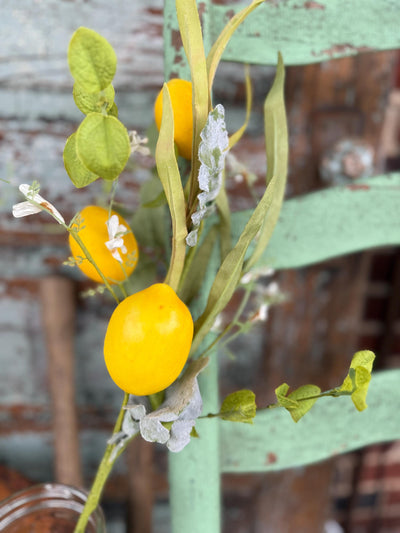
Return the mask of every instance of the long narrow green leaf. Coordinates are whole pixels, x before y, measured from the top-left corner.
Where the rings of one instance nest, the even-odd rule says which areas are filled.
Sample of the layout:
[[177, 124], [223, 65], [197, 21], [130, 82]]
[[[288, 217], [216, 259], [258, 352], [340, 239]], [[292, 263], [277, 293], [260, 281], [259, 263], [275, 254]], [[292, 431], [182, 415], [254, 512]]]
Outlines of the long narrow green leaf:
[[246, 113], [244, 122], [242, 126], [233, 134], [231, 136], [229, 140], [229, 147], [230, 149], [240, 140], [247, 128], [250, 119], [252, 104], [252, 87], [251, 82], [249, 65], [245, 65], [245, 75], [246, 97]]
[[225, 187], [225, 175], [224, 177], [224, 182], [216, 200], [216, 205], [218, 210], [220, 222], [219, 226], [220, 230], [221, 247], [221, 261], [223, 261], [231, 249], [231, 216], [228, 197]]
[[177, 17], [183, 45], [189, 64], [191, 75], [193, 98], [193, 131], [192, 164], [190, 179], [189, 212], [189, 216], [195, 209], [196, 200], [199, 191], [197, 178], [200, 163], [197, 156], [200, 139], [200, 134], [206, 123], [209, 110], [208, 82], [207, 75], [206, 59], [205, 55], [200, 22], [196, 1], [194, 0], [176, 0], [176, 5]]
[[284, 196], [286, 184], [288, 160], [288, 137], [284, 99], [284, 82], [285, 74], [284, 67], [281, 55], [279, 54], [276, 74], [273, 85], [266, 98], [264, 106], [265, 136], [267, 160], [267, 185], [274, 175], [277, 181], [275, 192], [270, 208], [264, 222], [255, 248], [249, 260], [246, 262], [245, 269], [247, 271], [259, 260], [271, 237], [279, 216]]
[[216, 71], [222, 55], [230, 39], [237, 28], [256, 7], [264, 2], [264, 0], [253, 0], [253, 2], [247, 7], [243, 9], [232, 17], [222, 31], [208, 54], [207, 59], [208, 84], [211, 98], [211, 90]]
[[180, 298], [188, 305], [190, 304], [193, 298], [200, 290], [209, 265], [209, 260], [213, 251], [218, 235], [217, 226], [213, 226], [208, 232], [203, 241], [193, 250], [194, 256], [186, 275], [184, 273], [183, 277], [184, 281], [181, 288], [178, 293]]
[[186, 248], [186, 244], [185, 239], [187, 234], [186, 221], [186, 208], [184, 194], [182, 186], [181, 179], [175, 155], [173, 137], [174, 127], [173, 110], [167, 85], [164, 83], [163, 92], [163, 112], [159, 136], [156, 148], [156, 163], [159, 176], [163, 186], [171, 214], [173, 235], [172, 238], [172, 250], [170, 266], [167, 274], [166, 281], [174, 290], [177, 290], [184, 264]]
[[274, 196], [274, 192], [276, 181], [274, 177], [270, 182], [262, 198], [257, 206], [239, 238], [238, 242], [226, 257], [218, 271], [210, 291], [206, 307], [203, 313], [195, 323], [195, 332], [192, 347], [192, 354], [196, 351], [218, 315], [225, 307], [231, 298], [240, 280], [245, 256], [248, 247], [260, 229], [264, 220], [266, 211], [269, 209]]

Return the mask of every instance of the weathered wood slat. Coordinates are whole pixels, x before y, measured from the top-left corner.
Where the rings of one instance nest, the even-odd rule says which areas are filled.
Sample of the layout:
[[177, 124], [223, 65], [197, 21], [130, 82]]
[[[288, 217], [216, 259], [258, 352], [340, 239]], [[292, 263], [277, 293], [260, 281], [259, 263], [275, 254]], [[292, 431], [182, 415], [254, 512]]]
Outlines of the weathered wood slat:
[[[315, 263], [331, 258], [374, 247], [400, 244], [400, 218], [398, 208], [400, 200], [400, 173], [393, 173], [364, 180], [348, 186], [331, 188], [292, 199], [285, 202], [278, 222], [272, 237], [259, 263], [277, 269], [295, 268]], [[249, 212], [234, 213], [233, 220], [234, 239], [238, 238], [240, 232], [249, 216]]]
[[356, 411], [349, 397], [320, 399], [306, 416], [295, 424], [286, 410], [282, 409], [268, 410], [257, 414], [253, 426], [243, 424], [220, 421], [221, 468], [223, 472], [257, 472], [279, 470], [314, 463], [374, 443], [400, 439], [400, 426], [398, 418], [395, 414], [400, 410], [400, 390], [398, 386], [400, 378], [400, 370], [392, 370], [373, 374], [367, 399], [368, 408], [360, 413]]
[[[398, 27], [400, 16], [400, 4], [392, 0], [322, 0], [315, 1], [293, 0], [281, 1], [277, 0], [264, 3], [256, 9], [236, 32], [223, 56], [224, 60], [266, 64], [276, 64], [277, 52], [281, 52], [286, 65], [306, 64], [324, 61], [330, 59], [352, 55], [362, 52], [400, 48], [400, 38]], [[231, 6], [210, 5], [211, 12], [209, 19], [212, 23], [212, 41], [216, 38], [230, 16], [246, 4]]]
[[[398, 30], [398, 25], [400, 18], [400, 5], [394, 0], [321, 0], [315, 1], [293, 0], [271, 0], [259, 6], [236, 31], [224, 53], [223, 60], [257, 64], [276, 65], [278, 50], [282, 53], [285, 65], [309, 64], [352, 55], [363, 52], [400, 48], [400, 36]], [[164, 30], [166, 62], [168, 74], [182, 76], [185, 71], [185, 56], [178, 37], [178, 31], [173, 2], [166, 2], [166, 24]], [[205, 42], [206, 48], [213, 43], [229, 19], [250, 2], [232, 5], [213, 4], [211, 0], [204, 0], [202, 4], [201, 14], [205, 21]]]

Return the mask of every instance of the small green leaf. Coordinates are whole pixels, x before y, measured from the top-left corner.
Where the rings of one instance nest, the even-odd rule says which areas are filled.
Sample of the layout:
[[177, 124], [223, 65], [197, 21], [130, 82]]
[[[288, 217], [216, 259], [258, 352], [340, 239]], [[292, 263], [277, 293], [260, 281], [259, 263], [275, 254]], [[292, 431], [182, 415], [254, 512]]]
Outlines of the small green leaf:
[[298, 402], [294, 399], [289, 399], [287, 396], [290, 386], [286, 383], [284, 383], [275, 389], [275, 394], [279, 405], [287, 409], [296, 409], [298, 406]]
[[86, 115], [92, 112], [101, 112], [103, 108], [108, 112], [112, 109], [114, 102], [115, 92], [112, 85], [107, 86], [103, 91], [92, 93], [94, 92], [89, 93], [81, 86], [77, 83], [75, 83], [73, 89], [73, 96], [76, 106]]
[[367, 407], [366, 398], [371, 377], [371, 373], [375, 356], [373, 352], [368, 350], [364, 350], [356, 353], [352, 359], [349, 372], [340, 388], [341, 391], [351, 392], [351, 398], [357, 410], [362, 411]]
[[98, 176], [86, 168], [78, 156], [76, 149], [76, 133], [73, 133], [68, 139], [65, 146], [63, 154], [64, 166], [72, 182], [78, 189], [86, 186], [98, 179]]
[[200, 438], [200, 436], [197, 431], [194, 425], [191, 431], [190, 436], [196, 438]]
[[317, 400], [321, 392], [321, 390], [318, 386], [314, 385], [304, 385], [295, 390], [289, 394], [288, 399], [297, 401], [298, 406], [294, 408], [288, 408], [289, 411], [294, 421], [297, 422], [309, 411]]
[[86, 91], [94, 93], [101, 91], [110, 85], [115, 74], [117, 61], [115, 52], [106, 39], [93, 30], [81, 26], [72, 36], [69, 44], [68, 53], [68, 62], [71, 73], [76, 82]]
[[78, 156], [89, 170], [107, 180], [113, 180], [122, 172], [130, 156], [130, 143], [128, 133], [123, 124], [117, 118], [110, 116], [106, 116], [99, 113], [90, 113], [82, 122], [77, 131], [76, 145]]
[[229, 394], [223, 401], [220, 411], [220, 415], [222, 419], [236, 422], [240, 422], [252, 424], [253, 420], [256, 415], [256, 411], [255, 394], [250, 390], [245, 389]]

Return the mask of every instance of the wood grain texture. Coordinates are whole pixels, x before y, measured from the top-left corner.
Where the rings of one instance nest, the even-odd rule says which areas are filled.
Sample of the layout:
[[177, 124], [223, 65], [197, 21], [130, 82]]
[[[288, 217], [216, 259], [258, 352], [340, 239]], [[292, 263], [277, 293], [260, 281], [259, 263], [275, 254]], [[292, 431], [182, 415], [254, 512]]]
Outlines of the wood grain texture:
[[75, 289], [74, 284], [70, 279], [53, 276], [41, 279], [41, 290], [43, 325], [47, 345], [48, 363], [48, 376], [50, 387], [53, 417], [53, 423], [55, 454], [55, 474], [57, 482], [78, 487], [83, 487], [83, 482], [80, 457], [75, 387], [75, 352], [74, 348], [75, 328]]

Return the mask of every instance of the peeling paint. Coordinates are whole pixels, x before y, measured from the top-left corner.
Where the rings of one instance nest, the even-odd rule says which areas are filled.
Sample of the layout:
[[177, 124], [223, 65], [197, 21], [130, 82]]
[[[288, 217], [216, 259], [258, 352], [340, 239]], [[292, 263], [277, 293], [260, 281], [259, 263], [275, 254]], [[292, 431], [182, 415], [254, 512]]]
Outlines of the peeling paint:
[[273, 452], [268, 452], [266, 458], [265, 464], [273, 464], [277, 462], [278, 460], [278, 456]]
[[370, 187], [368, 185], [364, 184], [349, 184], [351, 185], [347, 185], [346, 188], [352, 191], [357, 191], [362, 190], [366, 191], [370, 190]]
[[341, 44], [332, 45], [330, 48], [317, 52], [313, 50], [311, 54], [315, 57], [322, 56], [326, 56], [330, 58], [334, 58], [336, 56], [350, 55], [360, 53], [374, 51], [374, 49], [368, 46], [364, 45], [359, 46], [355, 46], [350, 43], [343, 43]]
[[177, 30], [172, 29], [171, 32], [171, 38], [170, 42], [172, 47], [173, 48], [178, 52], [180, 52], [183, 46], [181, 36], [179, 31]]
[[308, 9], [312, 9], [325, 10], [326, 8], [326, 6], [315, 1], [306, 1], [304, 4], [304, 8]]

